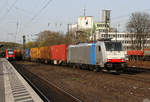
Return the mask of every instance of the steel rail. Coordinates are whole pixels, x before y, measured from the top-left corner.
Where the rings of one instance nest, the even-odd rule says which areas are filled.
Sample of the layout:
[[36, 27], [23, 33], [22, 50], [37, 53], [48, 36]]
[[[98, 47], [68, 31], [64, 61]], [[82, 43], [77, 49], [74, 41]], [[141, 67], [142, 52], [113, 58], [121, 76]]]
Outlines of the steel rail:
[[37, 76], [35, 73], [33, 73], [30, 71], [26, 69], [26, 71], [27, 71], [40, 79], [41, 79], [53, 87], [59, 91], [63, 94], [71, 98], [73, 101], [78, 102], [82, 102], [82, 101], [69, 93], [63, 90], [52, 83], [48, 80], [42, 77]]
[[50, 101], [37, 87], [28, 79], [30, 78], [26, 78], [28, 77], [22, 72], [23, 71], [17, 70], [23, 77], [31, 86], [39, 95], [43, 100], [45, 102], [50, 102]]

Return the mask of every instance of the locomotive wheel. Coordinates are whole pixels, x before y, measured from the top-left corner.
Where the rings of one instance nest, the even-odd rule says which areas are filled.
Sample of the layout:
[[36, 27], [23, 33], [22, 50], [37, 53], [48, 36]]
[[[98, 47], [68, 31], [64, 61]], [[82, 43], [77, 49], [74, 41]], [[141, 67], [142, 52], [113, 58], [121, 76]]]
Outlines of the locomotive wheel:
[[92, 70], [95, 72], [99, 72], [99, 67], [98, 69], [97, 67]]
[[91, 67], [90, 66], [88, 70], [90, 71], [93, 71], [93, 68]]
[[49, 61], [45, 60], [45, 64], [49, 63], [47, 62]]

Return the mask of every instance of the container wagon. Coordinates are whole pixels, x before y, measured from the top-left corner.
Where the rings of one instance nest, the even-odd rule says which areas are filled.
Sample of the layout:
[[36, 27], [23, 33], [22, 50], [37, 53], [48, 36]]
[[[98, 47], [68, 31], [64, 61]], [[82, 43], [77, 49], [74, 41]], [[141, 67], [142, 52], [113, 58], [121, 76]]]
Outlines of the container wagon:
[[143, 60], [144, 56], [143, 58], [144, 55], [144, 51], [138, 50], [127, 50], [127, 56], [129, 60]]
[[143, 60], [146, 61], [150, 61], [150, 49], [144, 49], [144, 56]]
[[39, 58], [40, 62], [47, 63], [51, 62], [50, 61], [50, 56], [51, 58], [50, 53], [50, 46], [45, 46], [47, 47], [40, 47], [39, 50]]
[[15, 60], [22, 60], [23, 55], [22, 50], [18, 49], [16, 50], [15, 51]]
[[31, 61], [33, 61], [38, 62], [39, 60], [39, 48], [31, 48], [30, 51], [30, 57]]
[[30, 49], [28, 48], [29, 49], [25, 49], [25, 58], [26, 60], [30, 60]]
[[64, 44], [60, 44], [62, 45], [58, 45], [50, 46], [50, 49], [51, 59], [54, 65], [55, 64], [60, 64], [68, 62], [67, 61], [67, 51], [68, 45]]

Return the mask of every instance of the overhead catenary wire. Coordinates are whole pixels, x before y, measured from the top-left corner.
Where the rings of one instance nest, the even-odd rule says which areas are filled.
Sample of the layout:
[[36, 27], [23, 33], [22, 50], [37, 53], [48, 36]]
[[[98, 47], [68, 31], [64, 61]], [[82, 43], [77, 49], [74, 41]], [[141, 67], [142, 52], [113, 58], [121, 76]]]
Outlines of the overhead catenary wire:
[[131, 12], [127, 14], [115, 17], [112, 17], [111, 22], [112, 20], [112, 25], [122, 24], [121, 25], [120, 29], [121, 28], [124, 32], [125, 29], [124, 29], [126, 26], [127, 21], [132, 13], [141, 12], [145, 12], [150, 11], [150, 9], [143, 9], [143, 10]]
[[[53, 0], [48, 0], [48, 3], [47, 1], [43, 7], [41, 7], [41, 8], [34, 16], [25, 23], [24, 23], [20, 29], [21, 30], [17, 33], [23, 33], [23, 28], [27, 28], [30, 23], [32, 23], [32, 21], [36, 19], [40, 14], [52, 1]], [[23, 8], [22, 11], [24, 11]], [[20, 7], [19, 9], [21, 10]], [[18, 9], [17, 7], [16, 9]]]
[[14, 6], [15, 9], [28, 14], [29, 14], [33, 13], [22, 8], [20, 8], [16, 6]]
[[31, 18], [32, 19], [28, 21], [30, 22], [33, 21], [35, 18], [36, 20], [37, 15], [38, 17], [40, 13], [53, 1], [51, 0], [49, 0], [37, 13]]
[[[41, 3], [45, 5], [42, 5], [40, 10], [37, 10], [39, 11], [35, 13], [35, 15], [30, 16], [32, 15], [26, 15], [31, 17], [33, 18], [28, 18], [29, 22], [24, 20], [25, 22], [24, 26], [25, 25], [28, 24], [26, 25], [33, 23], [31, 22], [35, 21], [36, 18], [36, 20], [40, 17], [38, 17], [41, 13], [50, 3], [51, 2], [53, 1], [51, 0], [42, 0], [45, 2]], [[118, 17], [112, 18], [112, 22], [115, 23], [117, 23], [114, 21], [121, 22], [124, 20], [121, 20], [125, 18], [125, 16], [128, 17], [128, 15], [130, 14]], [[14, 8], [23, 12], [26, 12], [27, 13], [25, 10], [17, 7], [15, 7], [17, 2], [15, 2], [19, 0], [14, 0], [14, 3], [11, 4], [12, 6], [13, 4], [15, 5], [11, 7], [11, 5], [8, 10], [10, 11], [7, 12], [9, 13], [11, 10], [9, 10], [10, 8], [14, 9], [12, 8]], [[54, 26], [58, 27], [59, 24], [55, 24], [54, 22], [54, 25], [51, 21], [48, 25], [48, 26], [52, 27], [50, 26]], [[25, 29], [27, 28], [22, 26], [22, 30], [24, 28]], [[145, 9], [146, 11], [150, 10], [150, 9]], [[8, 14], [6, 14], [5, 19], [6, 17]], [[62, 26], [61, 23], [60, 25]]]
[[[112, 19], [115, 23], [115, 20], [119, 20], [123, 18], [129, 17], [133, 12], [130, 12], [130, 13], [123, 15], [115, 17], [112, 18]], [[146, 9], [139, 11], [134, 11], [137, 12], [141, 12], [150, 11], [150, 9]]]
[[15, 0], [10, 6], [6, 12], [0, 19], [1, 20], [5, 19], [6, 17], [15, 5], [17, 4], [18, 0]]
[[[54, 0], [48, 0], [48, 2], [46, 2], [44, 6], [31, 18], [28, 22], [24, 24], [23, 28], [27, 28], [27, 24], [28, 25], [39, 16], [42, 11]], [[22, 30], [23, 30], [23, 29], [22, 28]]]

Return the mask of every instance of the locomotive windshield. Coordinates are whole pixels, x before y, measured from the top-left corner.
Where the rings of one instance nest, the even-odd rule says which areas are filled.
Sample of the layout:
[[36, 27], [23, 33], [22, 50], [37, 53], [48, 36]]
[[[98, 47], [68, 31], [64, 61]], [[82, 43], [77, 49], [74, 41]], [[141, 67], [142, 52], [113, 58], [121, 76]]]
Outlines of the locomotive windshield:
[[13, 50], [8, 50], [8, 54], [11, 55], [13, 55], [14, 51], [13, 53]]
[[106, 51], [122, 51], [122, 49], [123, 51], [122, 46], [121, 42], [105, 42]]

